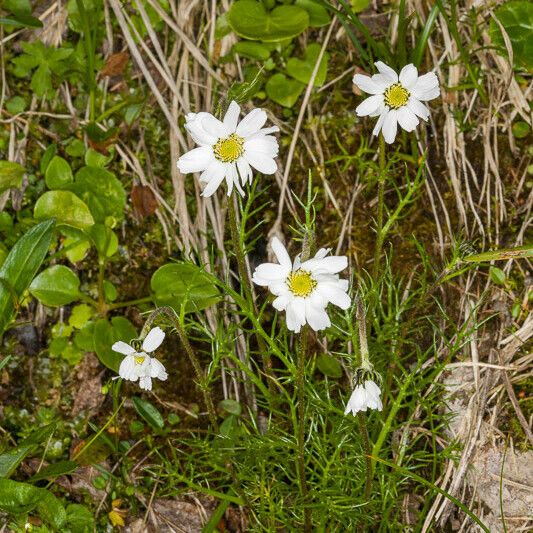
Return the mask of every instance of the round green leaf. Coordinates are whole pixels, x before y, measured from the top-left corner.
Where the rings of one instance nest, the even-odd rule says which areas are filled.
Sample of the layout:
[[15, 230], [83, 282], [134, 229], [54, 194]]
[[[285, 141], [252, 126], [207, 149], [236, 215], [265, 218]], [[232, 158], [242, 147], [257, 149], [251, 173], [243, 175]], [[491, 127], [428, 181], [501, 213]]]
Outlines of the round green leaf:
[[34, 208], [34, 217], [39, 220], [55, 218], [58, 224], [63, 224], [83, 229], [94, 225], [94, 220], [86, 204], [71, 191], [56, 190], [44, 193], [37, 201]]
[[317, 359], [317, 366], [320, 371], [325, 375], [332, 378], [340, 378], [343, 373], [342, 368], [339, 362], [333, 357], [329, 355], [325, 354], [321, 354]]
[[241, 41], [236, 43], [233, 47], [233, 51], [241, 56], [253, 59], [257, 59], [264, 60], [268, 59], [270, 55], [270, 51], [269, 47], [261, 43], [255, 42], [245, 41]]
[[67, 161], [59, 156], [54, 156], [46, 168], [45, 177], [45, 182], [49, 189], [61, 189], [73, 182], [73, 176], [71, 168]]
[[84, 166], [76, 174], [74, 184], [70, 187], [76, 194], [86, 202], [95, 220], [101, 223], [105, 222], [106, 217], [114, 217], [119, 220], [123, 218], [123, 213], [126, 202], [126, 193], [122, 184], [115, 176], [114, 174], [102, 168], [90, 166]]
[[294, 80], [290, 80], [283, 74], [277, 73], [268, 80], [265, 87], [268, 97], [275, 102], [285, 107], [291, 108], [295, 104], [305, 87], [305, 85], [298, 81]]
[[295, 5], [286, 5], [278, 6], [268, 13], [262, 2], [251, 0], [240, 0], [233, 3], [228, 13], [227, 20], [233, 31], [242, 37], [253, 40], [270, 41], [278, 41], [296, 36], [303, 32], [309, 25], [309, 15], [307, 11]]
[[72, 270], [65, 266], [61, 265], [55, 265], [43, 271], [34, 279], [29, 288], [30, 293], [35, 297], [43, 304], [49, 306], [59, 306], [68, 304], [78, 299], [80, 295], [79, 289], [80, 281], [76, 274]]
[[136, 330], [129, 320], [123, 317], [114, 317], [110, 322], [105, 319], [100, 319], [94, 324], [93, 337], [94, 349], [100, 361], [106, 366], [116, 372], [118, 372], [119, 367], [124, 355], [113, 351], [111, 347], [117, 341], [121, 340], [128, 343], [137, 336]]
[[[312, 43], [306, 48], [303, 60], [293, 57], [288, 60], [286, 68], [288, 74], [297, 80], [305, 84], [308, 84], [310, 80], [320, 53], [321, 47], [318, 43]], [[314, 86], [319, 87], [323, 85], [326, 78], [329, 55], [326, 51], [322, 57], [314, 82]]]
[[199, 311], [212, 305], [218, 301], [220, 296], [217, 288], [211, 281], [208, 275], [198, 266], [188, 263], [173, 263], [164, 265], [153, 274], [151, 281], [151, 287], [155, 294], [154, 298], [157, 304], [161, 306], [167, 305], [173, 307], [178, 313], [183, 305], [185, 306], [185, 312]]
[[320, 27], [328, 24], [331, 20], [327, 10], [318, 0], [296, 0], [295, 5], [301, 7], [307, 11], [310, 19], [309, 24], [312, 27]]
[[18, 163], [9, 161], [0, 161], [0, 193], [1, 193], [11, 188], [17, 188], [21, 186], [23, 176], [26, 170], [23, 166]]
[[[531, 72], [533, 69], [533, 4], [528, 0], [518, 0], [505, 3], [496, 9], [494, 13], [496, 17], [504, 29], [508, 36], [512, 46], [514, 64], [525, 68]], [[500, 28], [496, 21], [491, 20], [490, 25], [490, 37], [492, 41], [502, 55], [507, 56], [508, 54]]]
[[530, 127], [528, 123], [524, 121], [516, 121], [512, 126], [512, 132], [515, 137], [519, 139], [526, 137], [527, 137], [530, 131]]

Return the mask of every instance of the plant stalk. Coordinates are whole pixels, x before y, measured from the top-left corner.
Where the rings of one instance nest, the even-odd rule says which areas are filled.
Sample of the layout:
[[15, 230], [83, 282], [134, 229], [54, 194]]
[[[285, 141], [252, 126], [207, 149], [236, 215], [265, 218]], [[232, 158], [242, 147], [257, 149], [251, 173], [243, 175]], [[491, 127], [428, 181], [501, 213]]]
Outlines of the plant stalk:
[[382, 133], [379, 136], [379, 166], [378, 189], [377, 223], [376, 234], [376, 243], [372, 277], [375, 282], [378, 278], [380, 265], [381, 255], [384, 237], [383, 228], [384, 197], [385, 183], [386, 155], [385, 141]]
[[361, 433], [365, 458], [366, 469], [365, 472], [365, 493], [364, 491], [365, 500], [369, 500], [371, 495], [372, 485], [372, 477], [373, 477], [371, 457], [371, 451], [367, 426], [365, 413], [361, 412], [358, 412], [357, 415]]
[[158, 315], [164, 314], [170, 319], [174, 327], [187, 354], [195, 372], [197, 381], [202, 391], [211, 425], [217, 435], [219, 432], [219, 426], [215, 408], [212, 398], [209, 392], [207, 381], [197, 356], [189, 341], [185, 331], [178, 316], [174, 310], [168, 306], [164, 306], [156, 309], [151, 313], [146, 322], [141, 333], [141, 338], [144, 338], [150, 329], [152, 324]]

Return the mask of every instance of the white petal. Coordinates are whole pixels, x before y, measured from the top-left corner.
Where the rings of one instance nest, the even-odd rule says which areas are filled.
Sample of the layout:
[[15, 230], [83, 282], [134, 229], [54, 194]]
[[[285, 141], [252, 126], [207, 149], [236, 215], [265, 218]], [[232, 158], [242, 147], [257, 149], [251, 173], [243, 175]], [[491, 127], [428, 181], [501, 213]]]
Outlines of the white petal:
[[298, 317], [294, 310], [292, 305], [288, 304], [286, 308], [286, 324], [288, 329], [296, 333], [299, 333], [301, 328], [305, 322], [301, 322]]
[[319, 259], [314, 258], [304, 262], [301, 267], [305, 270], [309, 270], [314, 273], [318, 274], [323, 273], [335, 274], [345, 269], [348, 265], [348, 261], [346, 256], [331, 256]]
[[224, 117], [223, 122], [230, 132], [235, 132], [237, 125], [240, 113], [240, 106], [233, 100], [229, 105], [228, 109]]
[[426, 101], [435, 98], [440, 94], [439, 83], [437, 76], [432, 72], [431, 72], [419, 77], [412, 89], [411, 94], [417, 99]]
[[305, 311], [307, 321], [310, 327], [315, 331], [319, 331], [324, 329], [330, 326], [331, 324], [329, 317], [327, 313], [324, 309], [314, 307], [312, 304], [307, 304]]
[[267, 119], [267, 115], [265, 111], [261, 109], [254, 109], [244, 117], [237, 127], [236, 130], [237, 135], [246, 138], [251, 135], [258, 132], [262, 128], [265, 123]]
[[211, 196], [217, 189], [225, 177], [226, 169], [225, 165], [219, 161], [214, 161], [202, 174], [200, 177], [200, 181], [207, 182], [207, 185], [203, 191], [201, 196], [206, 197]]
[[331, 250], [331, 248], [320, 248], [316, 253], [314, 257], [316, 259], [321, 259], [327, 256], [327, 255]]
[[140, 388], [144, 390], [152, 390], [152, 380], [150, 376], [144, 376], [140, 378], [139, 383]]
[[292, 263], [289, 255], [285, 247], [277, 237], [274, 237], [271, 242], [272, 251], [273, 251], [279, 263], [283, 266], [290, 269], [292, 267]]
[[209, 113], [205, 113], [200, 119], [200, 123], [203, 130], [209, 133], [218, 139], [228, 137], [232, 133], [226, 125], [222, 122]]
[[382, 94], [377, 94], [365, 99], [356, 109], [356, 114], [359, 116], [366, 116], [376, 112], [383, 104], [384, 100]]
[[285, 280], [290, 270], [288, 267], [273, 263], [265, 263], [260, 265], [256, 268], [254, 272], [254, 276], [263, 280], [272, 281], [276, 280], [281, 281]]
[[119, 376], [125, 380], [136, 381], [138, 377], [136, 370], [135, 356], [131, 355], [127, 355], [122, 361], [119, 368]]
[[228, 190], [227, 191], [227, 196], [230, 196], [234, 186], [235, 186], [241, 196], [244, 196], [244, 192], [240, 184], [237, 169], [236, 163], [225, 163], [226, 168], [225, 173], [226, 182]]
[[412, 96], [408, 100], [407, 106], [413, 113], [421, 118], [426, 121], [429, 117], [429, 111], [427, 107], [418, 100]]
[[383, 111], [379, 116], [379, 117], [374, 128], [372, 133], [375, 136], [379, 135], [383, 125], [385, 117], [388, 112], [389, 111]]
[[409, 90], [414, 86], [418, 78], [418, 73], [417, 68], [412, 64], [404, 66], [399, 75], [399, 80], [403, 87]]
[[398, 110], [398, 122], [403, 129], [409, 132], [414, 131], [419, 122], [418, 118], [416, 116], [407, 106], [404, 106]]
[[382, 75], [393, 83], [396, 83], [398, 80], [398, 76], [396, 72], [390, 67], [384, 63], [380, 61], [379, 61], [375, 63], [376, 67]]
[[119, 342], [115, 342], [112, 346], [112, 350], [119, 353], [123, 354], [128, 355], [135, 353], [135, 349], [133, 348], [128, 344], [122, 341], [117, 341]]
[[277, 310], [280, 311], [285, 310], [289, 302], [289, 297], [286, 295], [281, 295], [283, 296], [278, 296], [272, 303], [273, 307]]
[[387, 85], [383, 83], [382, 78], [377, 79], [371, 78], [369, 76], [357, 74], [353, 78], [353, 83], [366, 93], [374, 95], [383, 94], [384, 90], [385, 90]]
[[243, 156], [250, 165], [257, 170], [262, 173], [266, 175], [274, 174], [277, 169], [277, 164], [272, 156], [265, 155], [259, 152], [250, 152], [246, 151]]
[[382, 129], [385, 141], [389, 144], [393, 143], [395, 139], [397, 131], [397, 110], [389, 110], [385, 117]]
[[276, 138], [271, 136], [258, 136], [248, 140], [244, 144], [245, 154], [261, 154], [266, 155], [272, 158], [278, 155], [279, 148], [278, 143]]
[[164, 366], [158, 359], [152, 358], [150, 362], [150, 377], [159, 379], [163, 381], [167, 379], [168, 375]]
[[214, 158], [213, 150], [211, 146], [201, 146], [190, 151], [182, 155], [178, 160], [177, 165], [180, 172], [184, 174], [195, 172], [204, 171], [210, 165]]
[[242, 157], [237, 160], [237, 166], [242, 184], [245, 185], [247, 182], [252, 183], [253, 176], [253, 172], [248, 162]]
[[343, 310], [345, 310], [349, 308], [351, 304], [351, 300], [347, 293], [339, 287], [332, 284], [320, 284], [320, 282], [316, 290], [320, 292], [331, 303], [337, 306]]
[[189, 133], [195, 142], [200, 145], [212, 145], [216, 143], [218, 137], [211, 131], [206, 131], [203, 126], [203, 119], [211, 115], [205, 112], [198, 113], [189, 113], [186, 118], [185, 128]]
[[161, 344], [165, 338], [165, 334], [163, 330], [159, 327], [154, 327], [156, 328], [151, 329], [145, 338], [143, 342], [142, 347], [143, 351], [150, 353], [156, 350]]

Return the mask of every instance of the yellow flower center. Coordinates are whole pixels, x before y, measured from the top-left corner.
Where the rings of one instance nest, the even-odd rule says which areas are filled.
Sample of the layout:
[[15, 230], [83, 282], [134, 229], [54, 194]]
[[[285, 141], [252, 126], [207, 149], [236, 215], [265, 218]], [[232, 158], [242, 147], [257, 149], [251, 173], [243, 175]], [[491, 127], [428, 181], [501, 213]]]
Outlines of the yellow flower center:
[[217, 159], [225, 163], [235, 162], [244, 152], [244, 139], [233, 132], [229, 137], [219, 139], [213, 147], [214, 154]]
[[296, 296], [305, 298], [309, 296], [313, 291], [317, 285], [316, 279], [315, 281], [309, 272], [299, 269], [291, 273], [290, 273], [287, 279], [287, 283], [290, 291]]
[[386, 105], [393, 109], [398, 109], [406, 104], [409, 99], [410, 95], [409, 91], [403, 87], [399, 82], [390, 86], [385, 90], [384, 95], [384, 101]]
[[136, 365], [142, 365], [145, 359], [146, 358], [142, 355], [138, 355], [140, 356], [135, 356], [134, 359]]

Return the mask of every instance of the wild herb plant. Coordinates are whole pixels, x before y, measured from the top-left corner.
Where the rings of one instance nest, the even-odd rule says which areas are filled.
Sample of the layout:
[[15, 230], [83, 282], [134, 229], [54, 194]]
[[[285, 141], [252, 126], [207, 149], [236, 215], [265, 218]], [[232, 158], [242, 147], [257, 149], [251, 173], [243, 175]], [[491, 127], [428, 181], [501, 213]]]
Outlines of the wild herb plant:
[[[163, 505], [178, 506], [192, 497], [206, 509], [200, 527], [178, 513], [168, 528], [256, 531], [439, 531], [450, 526], [448, 501], [465, 528], [490, 530], [466, 483], [448, 484], [449, 474], [473, 449], [449, 434], [453, 421], [444, 376], [458, 365], [470, 365], [465, 355], [499, 318], [484, 306], [495, 287], [512, 300], [510, 333], [525, 343], [529, 337], [526, 276], [520, 267], [510, 275], [511, 260], [531, 258], [531, 246], [517, 247], [527, 228], [531, 200], [518, 202], [526, 177], [510, 193], [498, 182], [474, 180], [476, 200], [452, 172], [450, 135], [477, 135], [473, 106], [487, 106], [492, 117], [502, 113], [504, 97], [491, 91], [487, 61], [470, 60], [480, 50], [491, 49], [491, 60], [509, 69], [510, 94], [521, 104], [531, 67], [531, 8], [526, 1], [508, 2], [489, 12], [438, 1], [429, 5], [401, 0], [373, 12], [369, 1], [235, 0], [225, 5], [162, 1], [72, 0], [43, 12], [25, 0], [5, 0], [0, 7], [0, 61], [3, 83], [0, 96], [0, 214], [0, 334], [4, 334], [0, 365], [3, 400], [0, 463], [0, 522], [10, 530], [85, 532], [146, 525]], [[516, 415], [510, 423], [526, 444], [532, 435], [512, 387], [522, 381], [528, 359], [482, 361], [483, 384], [472, 354], [474, 380], [482, 401], [502, 395], [489, 371], [516, 372], [503, 380]], [[520, 106], [507, 131], [513, 143], [528, 137], [531, 116]], [[442, 194], [434, 175], [450, 170], [451, 189]], [[491, 265], [483, 290], [484, 263], [507, 260], [506, 266]], [[502, 208], [518, 205], [503, 229]], [[507, 249], [500, 246], [500, 231], [510, 239]], [[49, 18], [57, 7], [57, 33]], [[376, 31], [371, 18], [386, 21]], [[467, 301], [447, 296], [462, 291]], [[502, 495], [500, 519], [506, 529]], [[488, 166], [498, 165], [491, 151]]]

